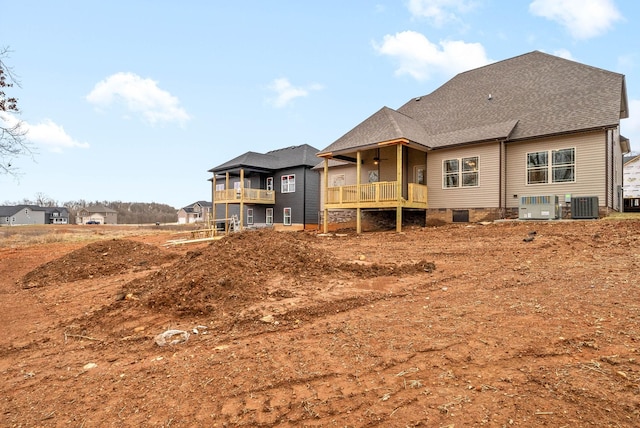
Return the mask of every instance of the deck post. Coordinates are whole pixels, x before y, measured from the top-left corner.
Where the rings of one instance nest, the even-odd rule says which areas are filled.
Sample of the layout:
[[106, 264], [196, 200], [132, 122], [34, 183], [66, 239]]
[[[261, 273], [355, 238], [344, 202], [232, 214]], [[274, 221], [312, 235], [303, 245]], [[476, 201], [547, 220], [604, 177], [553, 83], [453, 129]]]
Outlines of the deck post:
[[362, 232], [361, 227], [361, 209], [360, 205], [361, 185], [361, 153], [358, 149], [356, 159], [357, 159], [356, 174], [356, 187], [357, 195], [356, 202], [357, 200], [356, 217], [356, 231], [358, 235]]
[[328, 200], [328, 182], [329, 184], [328, 175], [328, 164], [329, 160], [327, 156], [324, 159], [324, 177], [323, 175], [324, 183], [324, 198], [323, 221], [323, 233], [328, 233], [328, 210], [327, 206]]
[[[224, 197], [227, 202], [225, 202], [225, 235], [229, 235], [229, 225], [228, 221], [229, 217], [229, 210], [228, 197]], [[229, 172], [226, 172], [225, 192], [228, 194], [229, 184]]]
[[239, 230], [241, 231], [243, 230], [244, 212], [244, 170], [242, 167], [240, 170], [240, 184], [239, 188], [240, 192], [240, 201], [239, 226]]
[[403, 163], [402, 155], [403, 151], [403, 144], [397, 144], [397, 152], [396, 159], [397, 157], [396, 173], [397, 189], [396, 187], [397, 197], [396, 220], [396, 232], [400, 233], [402, 230], [402, 191], [403, 185], [402, 181], [403, 175], [402, 167]]

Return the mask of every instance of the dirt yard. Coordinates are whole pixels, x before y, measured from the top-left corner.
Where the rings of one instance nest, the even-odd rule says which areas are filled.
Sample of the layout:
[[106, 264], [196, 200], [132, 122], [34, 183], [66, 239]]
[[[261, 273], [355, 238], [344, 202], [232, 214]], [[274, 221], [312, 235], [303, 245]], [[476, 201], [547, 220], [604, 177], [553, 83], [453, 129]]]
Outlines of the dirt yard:
[[409, 229], [405, 233], [385, 232], [323, 236], [312, 233], [243, 232], [215, 242], [173, 246], [162, 245], [174, 237], [170, 231], [81, 226], [0, 229], [0, 318], [3, 330], [0, 346], [0, 426], [7, 427], [412, 427], [640, 427], [640, 220], [602, 221], [514, 222]]

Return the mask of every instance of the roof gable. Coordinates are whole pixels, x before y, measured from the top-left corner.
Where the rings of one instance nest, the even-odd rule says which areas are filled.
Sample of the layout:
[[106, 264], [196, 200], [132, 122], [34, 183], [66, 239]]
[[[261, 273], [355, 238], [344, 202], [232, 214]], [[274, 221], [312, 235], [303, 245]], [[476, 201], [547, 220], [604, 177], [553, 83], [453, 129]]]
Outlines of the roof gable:
[[424, 144], [428, 136], [427, 132], [420, 124], [410, 117], [396, 111], [385, 106], [369, 117], [325, 149], [321, 153], [332, 153], [355, 147], [361, 147], [374, 146], [382, 142], [404, 139], [410, 141], [420, 144]]

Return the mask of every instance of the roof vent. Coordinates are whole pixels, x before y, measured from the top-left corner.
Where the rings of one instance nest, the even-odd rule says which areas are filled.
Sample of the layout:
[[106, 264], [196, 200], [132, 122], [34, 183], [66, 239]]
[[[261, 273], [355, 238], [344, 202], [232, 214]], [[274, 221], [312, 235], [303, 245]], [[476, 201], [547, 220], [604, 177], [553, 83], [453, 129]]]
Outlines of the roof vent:
[[491, 93], [489, 94], [487, 99], [488, 99], [490, 102], [493, 98]]
[[415, 101], [420, 101], [421, 99], [421, 97], [417, 97], [416, 96]]

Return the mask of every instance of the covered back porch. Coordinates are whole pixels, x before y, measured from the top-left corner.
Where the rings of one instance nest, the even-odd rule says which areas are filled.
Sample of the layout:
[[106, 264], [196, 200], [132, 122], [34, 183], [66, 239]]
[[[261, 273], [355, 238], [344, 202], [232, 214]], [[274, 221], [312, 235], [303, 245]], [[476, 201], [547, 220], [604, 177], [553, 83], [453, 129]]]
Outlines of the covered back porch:
[[[347, 153], [323, 153], [318, 156], [324, 157], [323, 208], [323, 232], [328, 232], [328, 211], [332, 209], [356, 209], [356, 231], [361, 234], [361, 209], [396, 209], [396, 231], [402, 231], [402, 209], [406, 208], [427, 210], [428, 206], [428, 193], [426, 183], [426, 150], [412, 147], [407, 139], [397, 139], [359, 148]], [[330, 171], [329, 159], [341, 160], [351, 165], [346, 168], [341, 168], [339, 173]]]

